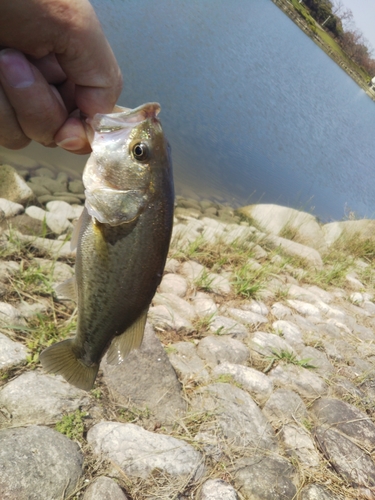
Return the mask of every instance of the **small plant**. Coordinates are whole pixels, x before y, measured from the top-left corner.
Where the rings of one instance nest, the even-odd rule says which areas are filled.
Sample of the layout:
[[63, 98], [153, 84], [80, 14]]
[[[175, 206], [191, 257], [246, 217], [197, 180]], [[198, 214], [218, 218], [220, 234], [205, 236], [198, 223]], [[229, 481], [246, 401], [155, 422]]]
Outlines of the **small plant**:
[[211, 314], [203, 317], [200, 317], [193, 322], [194, 326], [198, 331], [203, 330], [207, 330], [212, 322], [216, 314], [216, 312], [215, 312]]
[[234, 273], [234, 278], [232, 282], [234, 288], [237, 294], [243, 297], [248, 298], [256, 298], [259, 292], [264, 286], [264, 268], [259, 269], [255, 269], [250, 266], [246, 264], [241, 268]]
[[63, 416], [61, 420], [56, 424], [55, 429], [59, 432], [65, 435], [69, 438], [73, 440], [79, 441], [79, 442], [83, 440], [84, 426], [84, 422], [83, 418], [88, 414], [77, 409], [74, 413], [66, 414], [68, 415]]
[[140, 409], [135, 407], [129, 408], [131, 407], [127, 408], [120, 408], [118, 411], [118, 415], [120, 419], [124, 422], [131, 423], [135, 423], [143, 420], [147, 420], [151, 415], [151, 410], [147, 407], [144, 409]]
[[269, 359], [280, 360], [287, 362], [287, 363], [303, 367], [304, 368], [315, 368], [317, 367], [311, 364], [310, 365], [311, 358], [298, 359], [296, 355], [292, 352], [281, 349], [280, 351], [272, 350], [272, 356], [269, 356]]
[[194, 281], [194, 285], [198, 288], [205, 291], [209, 292], [213, 291], [211, 286], [215, 278], [215, 277], [210, 276], [210, 272], [209, 274], [206, 270], [203, 270], [200, 274]]

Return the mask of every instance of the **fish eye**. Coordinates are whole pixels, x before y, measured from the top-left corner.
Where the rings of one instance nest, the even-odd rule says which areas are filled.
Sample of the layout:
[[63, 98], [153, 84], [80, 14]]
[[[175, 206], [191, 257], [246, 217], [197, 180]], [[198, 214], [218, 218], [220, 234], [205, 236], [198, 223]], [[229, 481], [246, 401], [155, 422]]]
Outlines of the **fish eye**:
[[144, 161], [148, 159], [149, 155], [149, 150], [147, 145], [143, 143], [138, 143], [133, 146], [132, 151], [133, 156], [136, 160], [140, 161]]

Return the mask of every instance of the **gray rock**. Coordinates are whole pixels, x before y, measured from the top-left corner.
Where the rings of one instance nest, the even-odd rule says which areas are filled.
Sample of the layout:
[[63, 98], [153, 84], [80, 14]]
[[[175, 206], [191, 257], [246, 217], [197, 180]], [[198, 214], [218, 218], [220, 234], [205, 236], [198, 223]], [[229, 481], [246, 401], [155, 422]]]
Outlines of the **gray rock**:
[[300, 314], [304, 315], [305, 316], [313, 316], [320, 317], [320, 311], [318, 307], [312, 304], [303, 301], [297, 300], [287, 300], [287, 303]]
[[295, 472], [293, 468], [287, 460], [279, 456], [274, 455], [269, 456], [258, 453], [251, 457], [246, 457], [239, 460], [235, 463], [235, 472], [234, 483], [244, 498], [254, 500], [291, 500], [295, 499], [297, 490], [293, 482]]
[[320, 253], [316, 250], [312, 248], [284, 238], [276, 236], [268, 235], [266, 239], [268, 243], [270, 243], [276, 247], [281, 247], [285, 253], [292, 256], [302, 258], [312, 267], [319, 269], [323, 269], [323, 262]]
[[219, 315], [220, 316], [215, 316], [210, 325], [209, 330], [217, 335], [230, 335], [230, 336], [242, 339], [246, 338], [248, 335], [248, 331], [246, 327], [242, 324], [231, 318]]
[[46, 195], [50, 196], [50, 191], [45, 187], [36, 183], [31, 182], [27, 182], [27, 186], [31, 189], [34, 195], [34, 196], [38, 197]]
[[128, 498], [116, 482], [108, 477], [102, 476], [94, 480], [90, 485], [85, 492], [82, 500], [127, 500]]
[[186, 277], [190, 283], [193, 283], [205, 270], [204, 266], [194, 261], [186, 261], [180, 266], [180, 270], [179, 271], [182, 275]]
[[264, 356], [272, 356], [276, 353], [286, 352], [290, 353], [296, 357], [296, 352], [293, 347], [286, 342], [283, 338], [275, 334], [258, 331], [254, 333], [251, 343], [251, 348], [255, 351]]
[[128, 475], [137, 477], [146, 478], [156, 469], [176, 478], [182, 476], [197, 479], [202, 475], [204, 467], [202, 455], [191, 446], [183, 441], [170, 436], [150, 432], [134, 424], [125, 424], [114, 422], [101, 422], [90, 429], [87, 436], [87, 441], [92, 447], [95, 454], [106, 456], [116, 464]]
[[[216, 383], [200, 388], [193, 394], [192, 405], [192, 412], [208, 412], [215, 417], [216, 422], [212, 422], [212, 429], [218, 434], [217, 425], [221, 430], [221, 438], [226, 440], [228, 446], [235, 445], [235, 446], [244, 447], [254, 446], [258, 449], [274, 450], [278, 447], [273, 430], [261, 411], [248, 393], [231, 384], [223, 383]], [[205, 432], [210, 427], [205, 423]]]
[[283, 389], [277, 389], [270, 397], [263, 408], [263, 412], [276, 428], [280, 428], [280, 426], [290, 422], [302, 422], [308, 418], [308, 414], [306, 406], [300, 396], [291, 390]]
[[226, 336], [219, 337], [217, 336], [207, 336], [198, 343], [197, 354], [211, 366], [215, 366], [220, 363], [226, 361], [237, 364], [246, 364], [247, 361], [250, 355], [249, 350], [243, 343], [236, 339]]
[[181, 316], [170, 308], [165, 305], [159, 305], [150, 308], [148, 314], [148, 321], [158, 330], [172, 330], [181, 331], [179, 330], [193, 331], [194, 328], [191, 321]]
[[190, 342], [178, 342], [169, 346], [169, 359], [181, 382], [185, 384], [192, 381], [199, 382], [208, 380], [209, 375], [201, 358], [198, 356], [196, 346]]
[[216, 304], [212, 298], [208, 294], [201, 292], [197, 292], [195, 296], [194, 296], [192, 300], [192, 304], [194, 307], [197, 315], [201, 318], [210, 317], [216, 314], [218, 309]]
[[63, 414], [72, 412], [84, 405], [89, 403], [89, 399], [86, 393], [63, 381], [59, 377], [55, 377], [43, 374], [36, 371], [29, 371], [12, 380], [0, 390], [0, 408], [5, 408], [7, 412], [11, 415], [11, 419], [5, 424], [13, 426], [17, 425], [41, 424], [46, 425], [52, 423], [62, 418]]
[[227, 277], [225, 276], [214, 273], [207, 273], [207, 281], [209, 284], [209, 288], [215, 293], [216, 293], [220, 295], [226, 295], [230, 293], [231, 293], [231, 286], [229, 281]]
[[276, 333], [282, 335], [282, 336], [288, 344], [298, 351], [302, 350], [304, 346], [302, 337], [302, 333], [296, 325], [289, 321], [281, 320], [273, 322], [272, 326]]
[[317, 349], [310, 346], [306, 346], [300, 353], [301, 358], [307, 360], [310, 365], [314, 366], [314, 373], [316, 373], [327, 379], [334, 372], [334, 368], [324, 352], [320, 351]]
[[373, 488], [375, 485], [375, 465], [370, 456], [363, 449], [359, 447], [351, 440], [333, 428], [317, 427], [315, 430], [315, 439], [320, 449], [330, 463], [339, 475], [348, 480], [355, 486], [360, 486]]
[[235, 490], [231, 485], [220, 479], [208, 479], [203, 485], [200, 494], [198, 498], [200, 500], [238, 500], [238, 496]]
[[169, 273], [164, 275], [162, 280], [159, 286], [160, 293], [169, 293], [174, 294], [180, 297], [185, 297], [188, 287], [187, 282], [185, 278], [181, 276], [176, 274]]
[[184, 299], [172, 293], [156, 293], [153, 299], [153, 303], [155, 306], [160, 305], [164, 305], [170, 310], [172, 315], [175, 313], [191, 321], [196, 317], [196, 313], [194, 307]]
[[7, 229], [12, 228], [12, 231], [18, 232], [23, 234], [35, 236], [42, 235], [45, 231], [44, 227], [43, 222], [33, 218], [25, 214], [21, 214], [10, 219], [4, 220], [0, 225], [0, 229], [2, 228]]
[[64, 219], [67, 219], [72, 220], [76, 218], [76, 212], [74, 208], [68, 203], [64, 201], [60, 201], [56, 200], [55, 201], [51, 201], [46, 204], [46, 209], [47, 207], [48, 212], [56, 214], [60, 217]]
[[55, 179], [56, 177], [56, 175], [54, 171], [47, 167], [42, 167], [35, 170], [35, 176], [39, 176], [46, 177], [51, 179]]
[[276, 368], [272, 369], [268, 376], [273, 380], [273, 382], [281, 387], [293, 390], [303, 397], [308, 398], [314, 398], [325, 395], [327, 393], [328, 387], [322, 378], [310, 370], [296, 365], [283, 365], [279, 364]]
[[288, 307], [283, 304], [276, 302], [271, 307], [271, 312], [273, 316], [279, 319], [285, 318], [291, 316], [292, 314], [292, 310]]
[[59, 171], [57, 175], [56, 180], [62, 184], [63, 184], [65, 188], [67, 184], [69, 178], [67, 173], [62, 171]]
[[269, 315], [269, 310], [265, 304], [261, 301], [253, 300], [251, 300], [241, 305], [241, 308], [244, 310], [251, 311], [258, 314], [265, 316]]
[[330, 493], [328, 489], [323, 486], [315, 484], [310, 484], [302, 488], [300, 495], [300, 500], [342, 500], [345, 498], [342, 496], [337, 496], [336, 491], [334, 495]]
[[19, 262], [11, 261], [0, 261], [0, 281], [2, 281], [7, 282], [9, 277], [13, 276], [15, 274], [19, 271], [20, 267], [20, 263]]
[[129, 407], [129, 400], [138, 408], [146, 408], [150, 409], [154, 417], [163, 424], [169, 424], [175, 421], [178, 415], [182, 414], [186, 408], [186, 404], [182, 397], [180, 383], [164, 349], [150, 325], [146, 324], [144, 339], [140, 349], [130, 352], [124, 363], [117, 365], [108, 365], [105, 359], [102, 365], [105, 383], [107, 384], [116, 403]]
[[227, 362], [223, 362], [216, 366], [213, 371], [213, 376], [218, 376], [227, 374], [232, 376], [235, 382], [241, 385], [243, 389], [249, 392], [252, 397], [257, 401], [261, 403], [265, 402], [270, 396], [273, 390], [273, 383], [265, 374], [252, 368], [237, 364]]
[[367, 449], [372, 450], [375, 442], [375, 425], [369, 416], [352, 405], [336, 399], [322, 398], [314, 402], [311, 408], [311, 411], [321, 427], [328, 427], [336, 429]]
[[0, 326], [26, 326], [26, 323], [24, 319], [16, 308], [9, 304], [4, 302], [0, 302]]
[[283, 443], [285, 450], [288, 455], [297, 459], [299, 463], [307, 467], [318, 467], [320, 460], [319, 455], [316, 450], [314, 443], [310, 435], [306, 430], [299, 426], [294, 424], [285, 424], [279, 432], [279, 435]]
[[228, 307], [226, 312], [236, 320], [246, 325], [255, 326], [259, 326], [260, 324], [267, 323], [268, 319], [264, 316], [260, 314], [250, 311], [244, 311], [246, 310], [230, 307]]
[[75, 256], [75, 250], [72, 251], [70, 241], [66, 242], [62, 241], [49, 239], [45, 238], [36, 237], [14, 232], [14, 237], [16, 237], [21, 241], [30, 243], [41, 252], [51, 256], [51, 258], [56, 259], [60, 257], [68, 257], [70, 258]]
[[82, 181], [78, 179], [77, 179], [69, 182], [68, 186], [68, 190], [72, 193], [77, 194], [83, 194], [84, 192], [84, 186]]
[[77, 195], [73, 195], [69, 193], [59, 193], [59, 195], [56, 191], [56, 193], [48, 195], [42, 195], [37, 197], [37, 199], [40, 204], [44, 204], [48, 202], [55, 201], [63, 201], [72, 204], [79, 204], [81, 203], [81, 199]]
[[40, 208], [35, 206], [29, 206], [26, 210], [26, 214], [38, 220], [45, 221], [48, 227], [56, 234], [60, 234], [68, 230], [73, 228], [72, 224], [65, 218], [64, 214], [53, 212], [47, 212]]
[[21, 176], [19, 176], [16, 170], [12, 167], [8, 165], [0, 164], [0, 197], [5, 199], [16, 203], [23, 204], [27, 202], [34, 197], [33, 193]]
[[82, 474], [83, 456], [77, 444], [71, 441], [61, 434], [47, 427], [35, 426], [31, 426], [24, 428], [0, 430], [0, 499], [5, 500], [42, 500], [61, 499], [69, 497], [74, 491]]
[[23, 212], [25, 208], [21, 204], [13, 202], [3, 198], [0, 198], [0, 209], [4, 214], [6, 218], [13, 217]]
[[13, 367], [23, 363], [26, 361], [28, 353], [26, 347], [22, 344], [11, 340], [0, 332], [0, 369], [5, 370]]
[[56, 180], [43, 176], [35, 176], [30, 179], [31, 184], [36, 184], [45, 188], [51, 193], [54, 194], [54, 193], [63, 191], [63, 184]]

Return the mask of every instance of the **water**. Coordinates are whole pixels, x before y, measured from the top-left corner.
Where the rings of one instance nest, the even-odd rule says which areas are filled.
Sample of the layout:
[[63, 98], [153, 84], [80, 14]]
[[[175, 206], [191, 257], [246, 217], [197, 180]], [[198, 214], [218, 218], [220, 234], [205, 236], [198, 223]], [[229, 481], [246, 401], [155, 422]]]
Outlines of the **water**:
[[[375, 217], [375, 143], [374, 139], [375, 103], [270, 0], [236, 0], [232, 2], [221, 0], [110, 0], [92, 0], [121, 66], [124, 76], [124, 89], [119, 103], [131, 107], [147, 101], [159, 101], [162, 106], [161, 120], [172, 147], [177, 188], [181, 192], [192, 192], [202, 197], [210, 196], [237, 205], [260, 202], [282, 204], [312, 211], [324, 220], [341, 219], [349, 209], [361, 216]], [[82, 171], [85, 159], [34, 145], [19, 153], [40, 160], [49, 161], [70, 172]]]

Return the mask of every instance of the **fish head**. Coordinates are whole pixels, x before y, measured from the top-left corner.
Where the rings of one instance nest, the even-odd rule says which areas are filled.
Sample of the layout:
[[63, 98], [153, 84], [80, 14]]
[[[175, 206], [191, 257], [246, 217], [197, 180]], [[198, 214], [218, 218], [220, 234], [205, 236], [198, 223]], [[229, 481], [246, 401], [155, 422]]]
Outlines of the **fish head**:
[[156, 170], [170, 165], [168, 144], [164, 136], [161, 125], [157, 117], [160, 110], [160, 105], [156, 103], [148, 103], [132, 110], [116, 106], [112, 114], [97, 114], [92, 118], [86, 119], [86, 130], [92, 149], [92, 153], [86, 165], [83, 175], [83, 182], [85, 187], [86, 205], [89, 214], [101, 223], [106, 223], [114, 226], [135, 220], [147, 205], [150, 194], [153, 189], [153, 180]]

